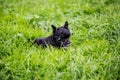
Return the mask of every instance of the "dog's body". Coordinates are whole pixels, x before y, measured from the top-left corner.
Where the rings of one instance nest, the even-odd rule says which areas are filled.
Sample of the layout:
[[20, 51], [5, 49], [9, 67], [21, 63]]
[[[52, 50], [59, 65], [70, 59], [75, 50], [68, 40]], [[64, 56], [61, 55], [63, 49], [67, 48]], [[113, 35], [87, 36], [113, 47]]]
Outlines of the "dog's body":
[[70, 33], [69, 29], [68, 28], [68, 22], [66, 21], [63, 27], [57, 28], [55, 27], [57, 26], [51, 25], [51, 26], [53, 29], [53, 34], [51, 36], [44, 38], [39, 38], [35, 39], [35, 42], [34, 40], [33, 44], [36, 43], [38, 45], [40, 45], [44, 48], [48, 46], [46, 45], [51, 45], [58, 48], [63, 47], [65, 50], [67, 46], [68, 47], [70, 43], [70, 42], [69, 38], [71, 34]]

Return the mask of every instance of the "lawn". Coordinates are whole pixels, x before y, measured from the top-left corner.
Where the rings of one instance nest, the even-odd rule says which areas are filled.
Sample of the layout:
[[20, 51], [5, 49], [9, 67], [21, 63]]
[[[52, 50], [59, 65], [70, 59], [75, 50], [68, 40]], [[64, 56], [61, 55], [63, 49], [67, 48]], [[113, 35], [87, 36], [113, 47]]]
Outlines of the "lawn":
[[[0, 80], [120, 80], [120, 0], [0, 0]], [[65, 21], [68, 21], [70, 30], [72, 34], [70, 40], [71, 44], [66, 50], [54, 48], [52, 46], [45, 48], [47, 49], [42, 49], [40, 46], [32, 45], [31, 44], [34, 40], [36, 38], [48, 36], [52, 34], [52, 30], [51, 25], [53, 24], [59, 27], [63, 25]]]

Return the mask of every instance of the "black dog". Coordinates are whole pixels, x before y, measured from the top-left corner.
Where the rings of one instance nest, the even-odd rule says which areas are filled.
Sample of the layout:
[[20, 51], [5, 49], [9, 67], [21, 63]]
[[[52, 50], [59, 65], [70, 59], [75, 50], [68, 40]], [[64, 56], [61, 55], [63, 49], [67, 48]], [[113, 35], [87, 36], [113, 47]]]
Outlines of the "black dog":
[[51, 45], [58, 48], [63, 47], [65, 50], [67, 46], [68, 47], [70, 44], [70, 40], [69, 39], [71, 34], [68, 28], [68, 21], [66, 21], [64, 25], [65, 26], [59, 27], [61, 28], [56, 28], [56, 26], [52, 25], [51, 26], [53, 30], [53, 34], [51, 36], [44, 38], [39, 38], [35, 39], [35, 42], [34, 40], [33, 44], [36, 43], [38, 45], [40, 45], [44, 48], [48, 46], [46, 45]]

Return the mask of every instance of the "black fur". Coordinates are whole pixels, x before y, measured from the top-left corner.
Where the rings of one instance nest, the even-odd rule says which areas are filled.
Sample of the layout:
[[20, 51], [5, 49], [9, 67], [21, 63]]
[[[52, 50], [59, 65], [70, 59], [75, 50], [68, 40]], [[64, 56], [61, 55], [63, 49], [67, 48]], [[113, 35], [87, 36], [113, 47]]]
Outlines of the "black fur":
[[45, 38], [39, 38], [35, 39], [35, 42], [34, 40], [33, 44], [36, 43], [38, 45], [40, 45], [44, 48], [48, 46], [46, 45], [51, 45], [58, 48], [63, 47], [65, 50], [67, 46], [68, 47], [70, 43], [70, 40], [69, 39], [71, 34], [68, 28], [68, 21], [66, 21], [64, 25], [65, 26], [63, 26], [59, 28], [55, 27], [57, 26], [51, 25], [51, 26], [53, 30], [53, 31], [52, 35]]

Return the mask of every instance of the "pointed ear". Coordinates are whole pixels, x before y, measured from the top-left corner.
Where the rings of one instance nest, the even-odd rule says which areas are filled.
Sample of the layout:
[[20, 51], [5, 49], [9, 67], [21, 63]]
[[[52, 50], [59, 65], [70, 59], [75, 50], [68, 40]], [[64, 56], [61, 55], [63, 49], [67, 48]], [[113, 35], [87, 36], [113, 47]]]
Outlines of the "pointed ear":
[[68, 29], [68, 21], [65, 21], [64, 28]]
[[51, 26], [53, 30], [53, 34], [55, 32], [57, 28], [55, 27], [57, 26], [51, 25]]

